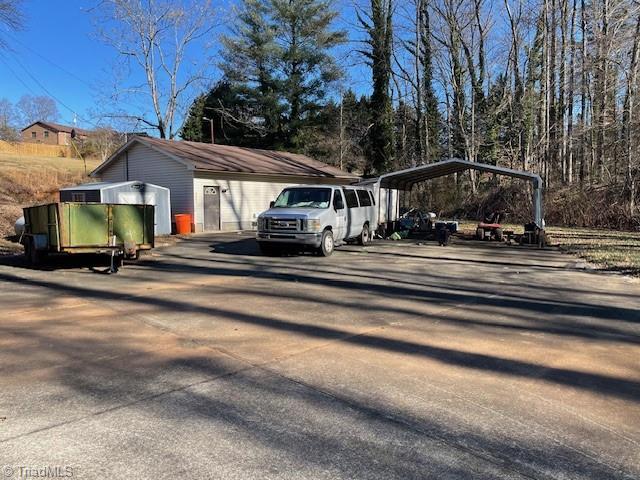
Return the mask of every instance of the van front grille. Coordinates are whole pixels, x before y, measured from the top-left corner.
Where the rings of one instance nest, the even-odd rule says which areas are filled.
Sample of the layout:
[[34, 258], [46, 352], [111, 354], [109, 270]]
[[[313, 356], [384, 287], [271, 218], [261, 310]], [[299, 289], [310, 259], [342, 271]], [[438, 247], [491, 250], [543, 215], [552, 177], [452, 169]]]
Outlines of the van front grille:
[[301, 220], [297, 219], [287, 219], [269, 218], [267, 224], [268, 230], [277, 231], [297, 231], [301, 230], [300, 225]]

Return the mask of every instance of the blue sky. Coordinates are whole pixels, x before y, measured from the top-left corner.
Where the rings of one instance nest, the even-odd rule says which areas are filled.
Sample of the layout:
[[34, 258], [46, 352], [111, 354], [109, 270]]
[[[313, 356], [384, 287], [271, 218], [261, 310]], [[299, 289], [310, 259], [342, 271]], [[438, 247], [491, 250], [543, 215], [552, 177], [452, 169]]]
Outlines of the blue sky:
[[[117, 58], [114, 50], [95, 38], [95, 16], [89, 11], [97, 2], [89, 0], [25, 0], [26, 27], [20, 32], [3, 33], [11, 45], [12, 51], [0, 51], [0, 97], [15, 102], [24, 94], [52, 96], [57, 102], [61, 122], [70, 124], [76, 116], [78, 126], [90, 129], [97, 120], [96, 111], [100, 109], [104, 101], [99, 92], [105, 92], [104, 87], [110, 80], [112, 66]], [[353, 45], [346, 45], [338, 54], [338, 58], [351, 74], [346, 82], [360, 92], [367, 89], [369, 73], [359, 65], [353, 55]], [[338, 8], [343, 12], [337, 23], [338, 28], [351, 29], [354, 20], [352, 3], [348, 0], [338, 0]], [[220, 75], [213, 66], [208, 73], [213, 81]], [[223, 19], [229, 17], [229, 13], [221, 15]]]
[[[85, 11], [91, 6], [90, 2], [78, 0], [53, 1], [49, 0], [29, 0], [26, 4], [26, 24], [23, 31], [4, 34], [11, 45], [12, 51], [0, 51], [0, 96], [15, 102], [24, 94], [54, 96], [58, 104], [62, 122], [71, 122], [73, 118], [71, 109], [84, 118], [89, 110], [95, 107], [96, 94], [93, 87], [100, 79], [109, 63], [113, 58], [113, 52], [106, 46], [91, 38], [93, 27], [90, 17]], [[88, 126], [82, 120], [78, 119], [78, 126]]]

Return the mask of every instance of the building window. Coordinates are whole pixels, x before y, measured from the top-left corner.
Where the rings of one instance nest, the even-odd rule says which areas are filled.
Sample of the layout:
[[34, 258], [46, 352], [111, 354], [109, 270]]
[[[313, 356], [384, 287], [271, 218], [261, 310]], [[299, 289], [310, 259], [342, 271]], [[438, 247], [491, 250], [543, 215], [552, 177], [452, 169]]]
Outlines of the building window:
[[86, 196], [84, 192], [75, 192], [71, 194], [71, 198], [72, 202], [85, 202], [86, 200]]
[[48, 131], [44, 131], [44, 138], [49, 138], [49, 133]]
[[37, 134], [34, 130], [32, 133], [31, 131], [31, 136], [32, 138], [36, 138]]

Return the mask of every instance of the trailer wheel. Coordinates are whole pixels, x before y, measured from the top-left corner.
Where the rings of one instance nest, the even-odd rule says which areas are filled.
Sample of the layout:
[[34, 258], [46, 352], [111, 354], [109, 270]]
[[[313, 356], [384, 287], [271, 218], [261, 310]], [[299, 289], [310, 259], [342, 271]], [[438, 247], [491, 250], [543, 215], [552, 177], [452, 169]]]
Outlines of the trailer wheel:
[[37, 250], [33, 238], [29, 237], [26, 241], [24, 247], [24, 251], [25, 257], [27, 261], [30, 265], [35, 266], [39, 265], [42, 261], [43, 256], [42, 253]]
[[482, 228], [477, 228], [476, 233], [476, 238], [479, 240], [484, 240], [484, 229]]
[[496, 240], [498, 241], [502, 241], [503, 239], [503, 230], [500, 228], [496, 228], [494, 232]]

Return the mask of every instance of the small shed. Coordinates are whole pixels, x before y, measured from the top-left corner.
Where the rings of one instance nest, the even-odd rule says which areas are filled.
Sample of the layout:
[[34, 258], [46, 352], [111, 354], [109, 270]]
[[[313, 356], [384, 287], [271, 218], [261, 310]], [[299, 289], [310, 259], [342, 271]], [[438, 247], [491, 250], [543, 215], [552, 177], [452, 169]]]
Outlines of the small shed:
[[90, 202], [124, 204], [143, 204], [155, 206], [155, 235], [167, 235], [171, 233], [171, 224], [170, 193], [169, 189], [158, 185], [136, 181], [127, 181], [123, 182], [107, 182], [89, 183], [65, 188], [60, 190], [60, 202]]

